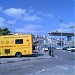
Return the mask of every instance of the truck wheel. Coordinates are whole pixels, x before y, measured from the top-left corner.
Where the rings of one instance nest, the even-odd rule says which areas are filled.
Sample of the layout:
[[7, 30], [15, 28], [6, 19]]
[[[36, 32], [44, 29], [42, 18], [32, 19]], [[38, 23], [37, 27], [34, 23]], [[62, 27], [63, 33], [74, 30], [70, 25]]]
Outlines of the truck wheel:
[[14, 55], [19, 58], [20, 57], [23, 55], [19, 52], [18, 52]]

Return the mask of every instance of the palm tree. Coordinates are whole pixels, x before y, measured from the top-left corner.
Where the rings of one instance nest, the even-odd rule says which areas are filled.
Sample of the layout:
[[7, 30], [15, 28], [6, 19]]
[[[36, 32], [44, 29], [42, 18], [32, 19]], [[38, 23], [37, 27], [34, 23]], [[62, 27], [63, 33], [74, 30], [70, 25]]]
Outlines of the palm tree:
[[2, 29], [0, 27], [0, 35], [2, 35]]
[[9, 29], [7, 28], [2, 28], [4, 29], [0, 28], [0, 35], [9, 35], [10, 33]]

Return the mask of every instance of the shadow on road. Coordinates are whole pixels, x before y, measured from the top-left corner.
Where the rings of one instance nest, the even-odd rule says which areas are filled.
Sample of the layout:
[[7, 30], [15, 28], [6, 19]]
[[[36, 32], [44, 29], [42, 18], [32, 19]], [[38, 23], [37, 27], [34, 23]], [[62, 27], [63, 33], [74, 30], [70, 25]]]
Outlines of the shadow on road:
[[[37, 54], [27, 55], [23, 55], [19, 58], [26, 57], [34, 57], [43, 56], [45, 54], [41, 54], [35, 53]], [[0, 58], [14, 58], [16, 56], [0, 56]]]
[[40, 54], [36, 53], [38, 54], [26, 55], [21, 57], [34, 57], [43, 56], [45, 54]]

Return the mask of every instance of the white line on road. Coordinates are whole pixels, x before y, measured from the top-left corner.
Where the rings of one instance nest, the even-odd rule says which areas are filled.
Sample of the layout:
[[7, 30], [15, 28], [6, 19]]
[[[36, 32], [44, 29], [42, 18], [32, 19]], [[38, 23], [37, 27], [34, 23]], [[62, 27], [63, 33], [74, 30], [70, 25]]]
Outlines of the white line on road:
[[42, 69], [41, 71], [36, 72], [36, 75], [42, 72], [46, 71], [46, 69]]
[[21, 66], [13, 67], [7, 68], [11, 70], [13, 69], [24, 68], [25, 68], [33, 66], [34, 65], [28, 65], [26, 66]]
[[70, 69], [69, 67], [65, 66], [56, 66], [55, 69], [62, 69], [66, 71]]
[[23, 66], [22, 68], [30, 67], [34, 65], [29, 65], [27, 66]]

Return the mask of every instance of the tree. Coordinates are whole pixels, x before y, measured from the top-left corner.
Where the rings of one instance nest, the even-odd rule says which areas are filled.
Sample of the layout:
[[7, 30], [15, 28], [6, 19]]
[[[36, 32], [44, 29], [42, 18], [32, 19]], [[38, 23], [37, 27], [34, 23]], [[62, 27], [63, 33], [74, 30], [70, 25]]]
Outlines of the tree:
[[2, 28], [4, 29], [0, 28], [0, 35], [9, 35], [10, 33], [9, 29], [7, 28]]
[[2, 29], [0, 27], [0, 36], [2, 33]]

